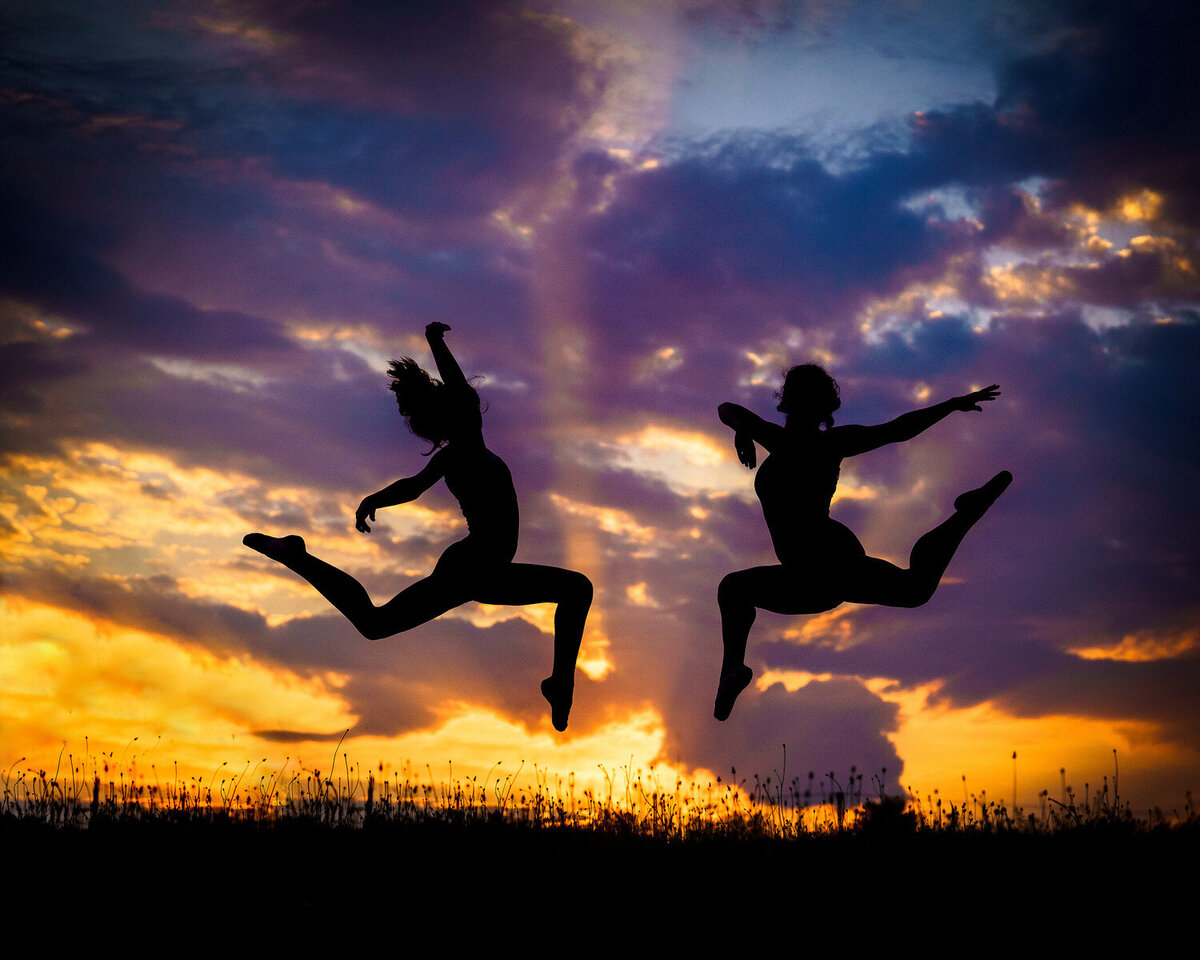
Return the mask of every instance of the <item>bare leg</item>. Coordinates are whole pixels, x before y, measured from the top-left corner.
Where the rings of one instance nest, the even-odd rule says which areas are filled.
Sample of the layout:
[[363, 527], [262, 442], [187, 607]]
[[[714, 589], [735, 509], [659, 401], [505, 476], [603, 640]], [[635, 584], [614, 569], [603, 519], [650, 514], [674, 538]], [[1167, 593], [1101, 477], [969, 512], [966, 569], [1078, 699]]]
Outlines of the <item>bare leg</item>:
[[851, 602], [903, 607], [915, 607], [924, 604], [932, 597], [953, 556], [967, 533], [1011, 483], [1012, 475], [1003, 470], [981, 487], [963, 494], [955, 500], [955, 513], [941, 524], [921, 537], [911, 550], [909, 567], [906, 571], [880, 559], [865, 557], [855, 566], [846, 589], [844, 599]]
[[297, 536], [274, 538], [255, 533], [247, 535], [242, 541], [245, 545], [286, 566], [309, 582], [367, 639], [381, 639], [407, 630], [431, 620], [468, 600], [462, 587], [444, 576], [431, 576], [413, 584], [385, 604], [377, 607], [357, 580], [338, 568], [307, 553], [303, 539]]
[[244, 544], [283, 564], [308, 581], [368, 639], [382, 639], [424, 623], [469, 600], [501, 605], [527, 605], [545, 602], [556, 602], [553, 674], [542, 683], [541, 691], [551, 706], [554, 728], [565, 731], [573, 699], [574, 670], [593, 593], [591, 582], [582, 574], [556, 567], [526, 564], [478, 562], [476, 553], [461, 541], [447, 548], [431, 576], [412, 584], [386, 604], [376, 607], [363, 587], [349, 574], [307, 553], [303, 539], [297, 536], [274, 538], [256, 533], [245, 536]]
[[756, 607], [786, 614], [817, 613], [831, 609], [841, 602], [827, 578], [806, 569], [780, 566], [763, 566], [728, 574], [718, 587], [718, 604], [721, 612], [723, 651], [721, 673], [713, 715], [719, 720], [727, 719], [738, 696], [750, 683], [753, 671], [744, 663], [749, 631], [756, 618]]
[[541, 692], [551, 706], [553, 726], [560, 731], [566, 729], [573, 700], [574, 673], [587, 615], [593, 598], [593, 587], [587, 577], [577, 572], [550, 566], [511, 563], [500, 567], [495, 576], [489, 576], [485, 585], [473, 592], [471, 598], [484, 603], [521, 606], [545, 602], [556, 602], [554, 649], [552, 675], [541, 682]]
[[978, 489], [963, 494], [955, 501], [955, 514], [918, 540], [910, 555], [910, 568], [905, 570], [878, 558], [850, 556], [840, 560], [837, 553], [815, 556], [812, 564], [758, 567], [729, 574], [721, 582], [717, 595], [722, 618], [723, 657], [714, 714], [718, 720], [727, 719], [740, 692], [750, 683], [752, 673], [744, 663], [749, 631], [755, 620], [757, 607], [784, 614], [813, 614], [832, 609], [844, 601], [904, 607], [916, 607], [929, 600], [963, 538], [1013, 480], [1011, 474], [1004, 470]]

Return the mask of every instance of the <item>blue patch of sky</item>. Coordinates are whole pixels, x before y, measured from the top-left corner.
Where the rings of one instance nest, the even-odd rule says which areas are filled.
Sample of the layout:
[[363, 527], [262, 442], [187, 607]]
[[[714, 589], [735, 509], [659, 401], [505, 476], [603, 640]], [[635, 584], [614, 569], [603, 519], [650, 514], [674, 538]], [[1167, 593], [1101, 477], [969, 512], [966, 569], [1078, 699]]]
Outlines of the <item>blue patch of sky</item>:
[[994, 65], [981, 40], [982, 11], [955, 17], [940, 16], [937, 4], [913, 4], [907, 11], [888, 5], [856, 4], [839, 23], [805, 24], [747, 38], [702, 32], [694, 41], [694, 54], [676, 91], [667, 136], [692, 137], [737, 128], [786, 129], [803, 132], [833, 147], [840, 139], [919, 111], [978, 101], [993, 102], [997, 91]]

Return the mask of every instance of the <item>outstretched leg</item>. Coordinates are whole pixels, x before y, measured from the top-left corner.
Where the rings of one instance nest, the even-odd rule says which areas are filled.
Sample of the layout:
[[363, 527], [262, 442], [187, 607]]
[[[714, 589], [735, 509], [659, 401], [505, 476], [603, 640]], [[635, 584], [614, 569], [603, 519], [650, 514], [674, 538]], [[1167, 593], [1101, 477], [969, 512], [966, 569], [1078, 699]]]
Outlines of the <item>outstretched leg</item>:
[[955, 500], [955, 513], [941, 524], [921, 537], [911, 550], [909, 568], [903, 570], [883, 560], [867, 557], [862, 560], [852, 574], [844, 595], [845, 601], [903, 607], [921, 606], [932, 597], [957, 549], [968, 531], [987, 511], [1012, 482], [1012, 474], [1003, 470], [982, 486], [961, 495]]
[[533, 564], [511, 563], [504, 565], [471, 595], [471, 599], [488, 604], [523, 606], [551, 601], [557, 605], [554, 621], [555, 634], [552, 675], [541, 682], [541, 692], [552, 708], [552, 724], [559, 732], [566, 729], [573, 700], [574, 673], [587, 615], [593, 598], [593, 588], [589, 579], [581, 573], [560, 568]]
[[274, 538], [253, 532], [242, 539], [245, 545], [286, 566], [310, 583], [367, 639], [381, 639], [407, 630], [436, 618], [446, 611], [467, 601], [463, 588], [443, 576], [432, 576], [416, 582], [385, 604], [376, 606], [360, 583], [349, 574], [308, 553], [303, 538], [294, 535], [281, 538]]

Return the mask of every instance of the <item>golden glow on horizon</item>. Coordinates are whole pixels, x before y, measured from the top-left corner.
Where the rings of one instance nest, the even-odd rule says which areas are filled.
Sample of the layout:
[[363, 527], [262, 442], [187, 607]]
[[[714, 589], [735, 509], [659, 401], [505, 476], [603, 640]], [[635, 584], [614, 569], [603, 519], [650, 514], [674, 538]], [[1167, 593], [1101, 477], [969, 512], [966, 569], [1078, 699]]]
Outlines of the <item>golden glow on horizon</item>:
[[1081, 799], [1087, 782], [1094, 795], [1106, 774], [1112, 781], [1114, 749], [1117, 753], [1126, 796], [1130, 785], [1150, 780], [1158, 770], [1195, 765], [1200, 757], [1188, 755], [1177, 745], [1163, 739], [1157, 725], [1144, 721], [1060, 715], [1016, 718], [989, 701], [961, 709], [934, 702], [940, 683], [900, 691], [892, 680], [877, 678], [867, 681], [867, 687], [887, 701], [900, 705], [899, 729], [887, 736], [904, 762], [903, 787], [911, 787], [923, 800], [936, 789], [945, 803], [963, 804], [965, 794], [978, 796], [985, 791], [989, 801], [1012, 800], [1013, 752], [1017, 753], [1017, 802], [1028, 811], [1037, 809], [1039, 792], [1046, 788], [1053, 799], [1062, 800], [1060, 768], [1065, 768], [1067, 783]]
[[533, 775], [535, 767], [551, 778], [572, 775], [578, 789], [606, 789], [606, 778], [600, 765], [624, 779], [622, 771], [632, 763], [634, 772], [654, 766], [660, 779], [673, 785], [677, 776], [684, 776], [686, 771], [656, 761], [665, 746], [665, 730], [658, 712], [650, 709], [635, 711], [581, 734], [564, 736], [554, 732], [546, 722], [533, 729], [490, 710], [461, 703], [449, 703], [436, 728], [389, 738], [363, 737], [345, 741], [346, 751], [357, 757], [430, 758], [438, 777], [448, 774], [452, 763], [454, 775], [486, 777], [491, 770], [492, 778], [513, 774], [522, 766], [526, 775]]
[[[309, 681], [242, 656], [224, 658], [141, 631], [94, 623], [81, 616], [43, 605], [0, 601], [0, 617], [6, 628], [0, 636], [0, 725], [4, 732], [0, 761], [6, 768], [23, 757], [26, 765], [55, 770], [54, 761], [65, 741], [81, 757], [86, 737], [94, 754], [139, 740], [143, 769], [153, 759], [161, 774], [177, 763], [181, 777], [207, 777], [223, 765], [236, 772], [248, 756], [279, 767], [289, 758], [303, 757], [325, 770], [338, 737], [356, 722], [335, 690], [347, 680], [334, 674]], [[656, 711], [637, 710], [583, 734], [564, 738], [544, 724], [533, 730], [493, 712], [464, 703], [447, 703], [438, 727], [397, 736], [346, 738], [341, 748], [358, 762], [400, 764], [408, 757], [453, 760], [455, 775], [482, 775], [502, 761], [499, 773], [515, 773], [520, 760], [546, 771], [574, 771], [577, 785], [600, 788], [606, 780], [597, 763], [615, 771], [630, 763], [648, 768], [662, 752], [665, 733]], [[276, 743], [248, 732], [272, 729], [312, 731], [322, 739]], [[662, 764], [658, 772], [673, 782], [682, 772]], [[153, 744], [153, 756], [146, 760], [144, 751]]]
[[[327, 770], [339, 735], [355, 723], [336, 690], [348, 679], [332, 674], [307, 680], [243, 656], [223, 658], [196, 648], [182, 648], [165, 637], [103, 623], [45, 605], [0, 600], [0, 717], [2, 764], [53, 770], [60, 748], [80, 758], [87, 737], [91, 754], [111, 754], [114, 771], [136, 762], [145, 777], [176, 775], [208, 782], [236, 776], [246, 764]], [[1065, 716], [1014, 718], [990, 703], [957, 710], [932, 702], [937, 685], [902, 692], [890, 679], [878, 678], [865, 682], [874, 693], [900, 706], [899, 729], [889, 736], [905, 764], [902, 782], [924, 798], [936, 789], [944, 802], [959, 804], [973, 796], [1011, 800], [1013, 750], [1017, 751], [1018, 803], [1034, 810], [1043, 787], [1059, 800], [1061, 766], [1079, 797], [1087, 782], [1094, 796], [1117, 750], [1126, 787], [1157, 770], [1196, 762], [1160, 739], [1154, 724]], [[565, 784], [570, 773], [577, 789], [606, 790], [614, 778], [619, 790], [641, 770], [671, 790], [677, 778], [704, 780], [713, 774], [658, 763], [666, 743], [661, 717], [654, 710], [633, 711], [580, 735], [557, 736], [543, 722], [533, 729], [487, 709], [464, 703], [445, 703], [436, 727], [392, 737], [347, 737], [340, 749], [355, 764], [396, 769], [412, 758], [438, 782], [454, 777], [507, 777], [522, 769]], [[766, 671], [756, 679], [760, 690], [778, 681], [791, 691], [832, 676], [794, 671]], [[277, 744], [247, 731], [272, 728], [320, 731], [322, 739]]]
[[[0, 620], [6, 626], [0, 634], [0, 727], [4, 732], [4, 753], [12, 757], [58, 748], [63, 740], [82, 743], [84, 739], [124, 743], [136, 734], [146, 741], [158, 736], [173, 760], [199, 767], [236, 759], [249, 748], [256, 754], [263, 749], [249, 731], [257, 729], [293, 729], [332, 733], [352, 726], [355, 719], [325, 679], [303, 679], [291, 672], [258, 662], [247, 654], [223, 658], [195, 646], [185, 647], [166, 637], [41, 604], [0, 600]], [[236, 743], [238, 756], [229, 757]]]
[[60, 457], [13, 455], [4, 460], [8, 482], [0, 508], [14, 528], [0, 544], [0, 559], [8, 563], [49, 562], [57, 566], [89, 565], [91, 558], [69, 552], [76, 549], [151, 548], [160, 536], [181, 545], [196, 545], [206, 538], [239, 539], [246, 525], [232, 508], [220, 506], [222, 496], [255, 485], [250, 478], [236, 474], [223, 474], [201, 467], [180, 468], [163, 456], [133, 451], [121, 451], [102, 443], [86, 443]]

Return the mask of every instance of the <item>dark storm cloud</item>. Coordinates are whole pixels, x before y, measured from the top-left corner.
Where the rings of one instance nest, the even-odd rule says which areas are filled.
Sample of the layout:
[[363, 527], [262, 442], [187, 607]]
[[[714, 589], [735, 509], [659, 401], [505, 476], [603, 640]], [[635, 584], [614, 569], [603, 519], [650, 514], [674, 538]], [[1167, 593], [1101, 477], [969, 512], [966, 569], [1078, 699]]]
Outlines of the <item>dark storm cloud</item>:
[[[919, 181], [897, 182], [897, 171], [886, 158], [870, 170], [839, 176], [828, 171], [809, 155], [806, 143], [779, 135], [739, 135], [718, 142], [669, 165], [630, 176], [613, 205], [591, 228], [590, 241], [610, 272], [596, 281], [596, 295], [621, 287], [622, 274], [635, 283], [653, 278], [667, 286], [687, 287], [692, 294], [673, 309], [689, 310], [708, 298], [736, 296], [735, 287], [765, 288], [807, 293], [806, 299], [797, 303], [793, 322], [803, 325], [820, 323], [824, 316], [805, 313], [810, 302], [869, 286], [886, 286], [888, 277], [900, 267], [923, 263], [935, 254], [941, 238], [927, 230], [922, 218], [898, 205]], [[619, 331], [624, 324], [645, 325], [651, 304], [645, 302], [637, 315], [605, 317]]]
[[981, 346], [979, 337], [973, 333], [969, 321], [959, 317], [928, 319], [923, 312], [913, 317], [905, 324], [906, 334], [893, 331], [885, 334], [881, 342], [862, 355], [855, 371], [865, 374], [881, 373], [891, 377], [903, 377], [918, 379], [950, 374], [971, 364], [978, 354]]
[[198, 359], [245, 359], [260, 351], [284, 351], [292, 346], [276, 323], [235, 311], [199, 309], [177, 297], [150, 293], [139, 289], [78, 244], [68, 224], [51, 218], [45, 211], [6, 205], [0, 215], [10, 228], [0, 233], [0, 287], [7, 295], [80, 324], [99, 341], [157, 354]]
[[42, 396], [36, 388], [47, 381], [64, 379], [86, 373], [86, 358], [81, 358], [84, 365], [82, 368], [63, 356], [61, 351], [50, 344], [27, 341], [19, 341], [0, 346], [0, 406], [16, 414], [31, 416], [42, 413], [45, 405]]
[[283, 173], [345, 185], [385, 206], [441, 216], [487, 214], [517, 185], [552, 175], [563, 143], [588, 116], [604, 85], [604, 75], [582, 62], [572, 47], [572, 34], [563, 22], [529, 13], [516, 4], [480, 2], [440, 5], [417, 3], [364, 2], [345, 6], [246, 1], [211, 7], [212, 17], [234, 19], [271, 32], [279, 43], [252, 63], [249, 74], [258, 85], [284, 95], [280, 121], [249, 131], [246, 150], [269, 153]]
[[[524, 181], [548, 176], [601, 81], [570, 53], [570, 35], [552, 23], [497, 6], [435, 10], [425, 5], [359, 5], [340, 11], [251, 4], [242, 9], [202, 8], [199, 14], [242, 14], [255, 25], [283, 31], [287, 41], [275, 51], [247, 45], [218, 65], [179, 43], [195, 26], [187, 17], [129, 18], [119, 38], [101, 29], [117, 53], [101, 61], [72, 47], [75, 18], [10, 18], [5, 24], [15, 55], [5, 62], [0, 133], [14, 190], [7, 199], [0, 253], [0, 288], [7, 297], [65, 319], [78, 333], [53, 351], [94, 374], [87, 386], [92, 435], [175, 450], [181, 462], [236, 463], [257, 457], [298, 479], [362, 484], [373, 445], [395, 436], [396, 412], [372, 388], [382, 377], [345, 353], [325, 363], [297, 349], [276, 318], [282, 315], [371, 315], [385, 334], [409, 333], [413, 325], [437, 318], [472, 333], [471, 318], [511, 325], [511, 334], [489, 348], [476, 337], [476, 355], [526, 381], [537, 381], [535, 333], [519, 321], [526, 305], [510, 265], [495, 261], [498, 245], [453, 225], [454, 218], [486, 213]], [[283, 175], [331, 182], [419, 218], [415, 237], [362, 229], [361, 222], [296, 209]], [[278, 384], [257, 397], [152, 371], [136, 358], [148, 356], [253, 364]], [[263, 311], [197, 308], [183, 295], [146, 290], [112, 264], [111, 251], [134, 243], [152, 260], [187, 278], [202, 299], [252, 303]], [[59, 364], [29, 364], [7, 390], [15, 410], [43, 407]], [[402, 276], [404, 284], [361, 283], [347, 290], [346, 259]], [[524, 424], [516, 405], [501, 404], [488, 423], [502, 446]], [[24, 430], [19, 446], [44, 446], [45, 424]], [[51, 349], [10, 347], [12, 357], [48, 356]], [[330, 370], [349, 366], [354, 380], [331, 385]], [[545, 486], [545, 468], [520, 479], [535, 489]], [[80, 417], [59, 432], [82, 434]], [[138, 33], [153, 21], [168, 29]]]
[[1183, 50], [1200, 35], [1200, 12], [1191, 4], [1104, 0], [1074, 4], [1075, 23], [1049, 50], [1002, 65], [999, 109], [1020, 112], [1022, 122], [1063, 165], [1054, 172], [1063, 176], [1055, 191], [1061, 199], [1078, 198], [1100, 207], [1125, 189], [1147, 186], [1168, 191], [1175, 211], [1194, 226], [1200, 216], [1200, 195], [1195, 174], [1200, 161], [1200, 106], [1193, 97], [1183, 94], [1194, 86], [1194, 70]]

